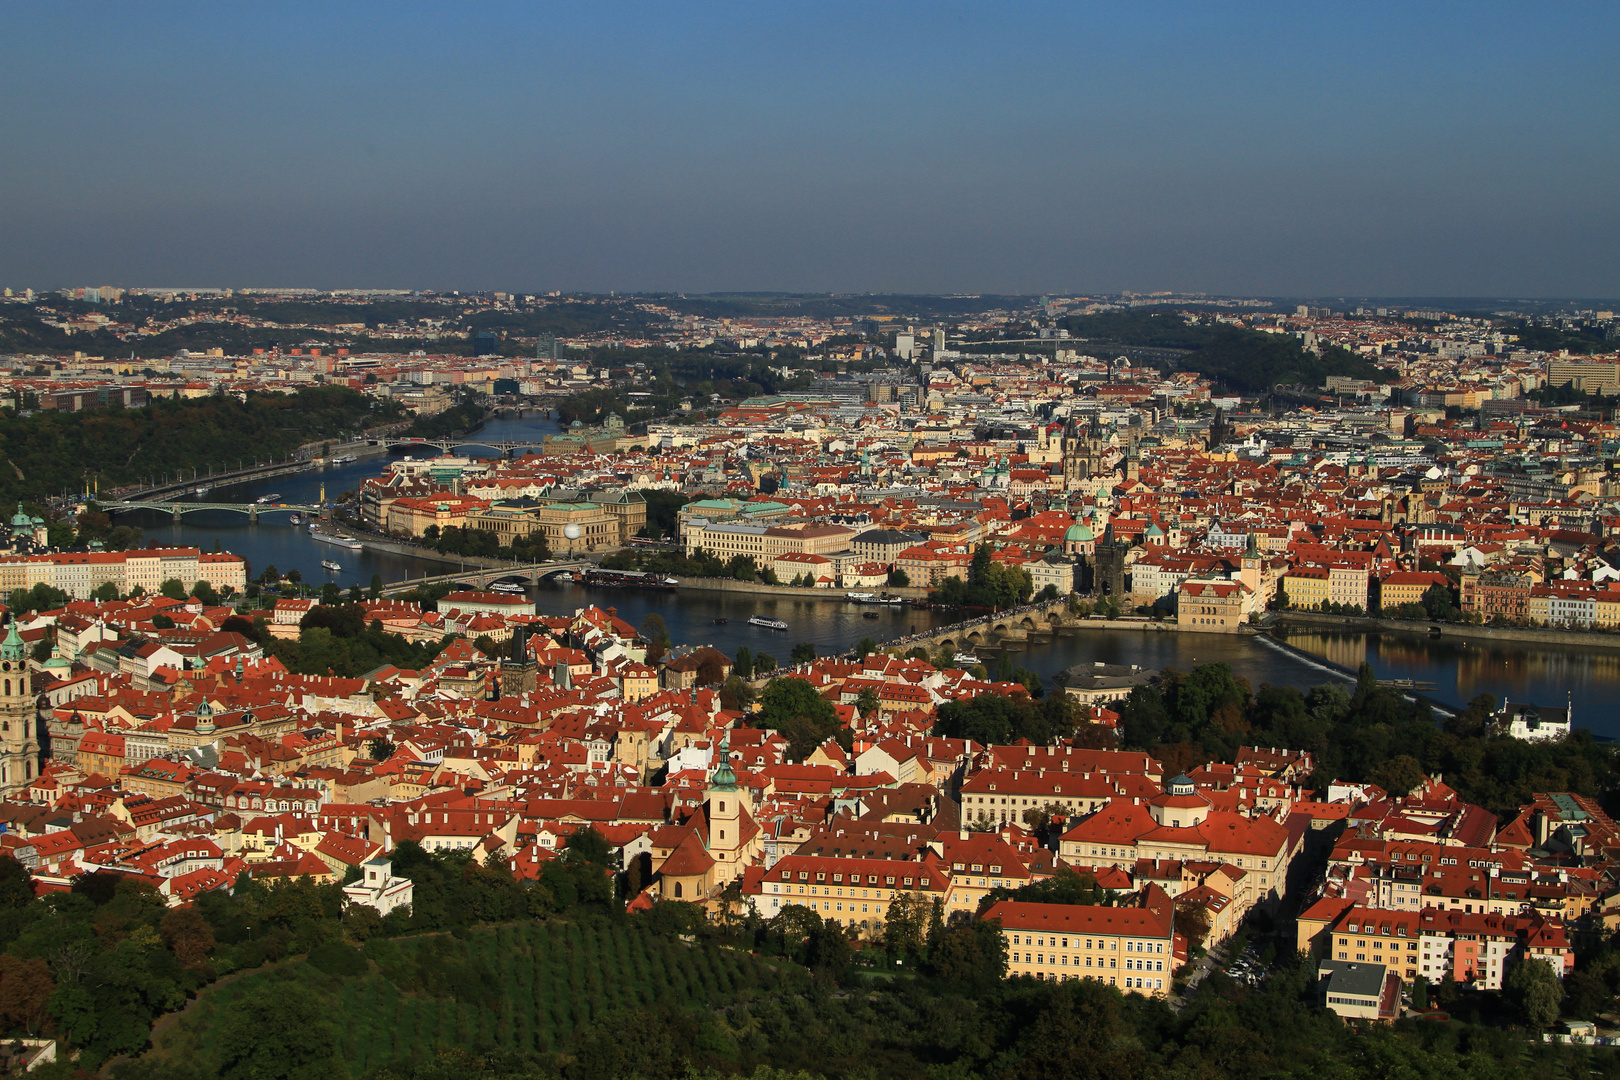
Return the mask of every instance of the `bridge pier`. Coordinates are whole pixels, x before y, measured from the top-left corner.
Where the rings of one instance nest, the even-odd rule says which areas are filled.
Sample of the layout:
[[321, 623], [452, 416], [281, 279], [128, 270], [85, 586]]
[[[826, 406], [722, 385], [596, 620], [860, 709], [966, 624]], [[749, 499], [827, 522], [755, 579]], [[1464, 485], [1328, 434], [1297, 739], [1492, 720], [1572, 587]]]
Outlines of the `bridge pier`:
[[182, 518], [182, 510], [180, 504], [175, 504], [172, 510], [172, 518], [178, 524]]
[[257, 507], [250, 506], [247, 512], [250, 524], [256, 524], [258, 513]]

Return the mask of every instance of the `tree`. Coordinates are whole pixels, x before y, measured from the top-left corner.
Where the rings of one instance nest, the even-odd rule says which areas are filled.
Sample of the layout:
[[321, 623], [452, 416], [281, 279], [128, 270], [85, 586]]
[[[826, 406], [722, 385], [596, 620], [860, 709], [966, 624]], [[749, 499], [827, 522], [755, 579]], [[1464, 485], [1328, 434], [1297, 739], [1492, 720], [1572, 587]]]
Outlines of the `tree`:
[[220, 597], [209, 581], [200, 579], [194, 583], [190, 591], [191, 595], [207, 606], [218, 606], [220, 602]]
[[921, 953], [923, 946], [932, 906], [929, 900], [920, 893], [912, 892], [902, 892], [890, 901], [885, 917], [883, 931], [884, 946], [891, 955]]
[[1176, 903], [1173, 920], [1175, 931], [1183, 935], [1192, 949], [1202, 949], [1212, 926], [1212, 919], [1206, 903], [1202, 902]]
[[909, 576], [905, 570], [896, 567], [889, 572], [887, 583], [890, 587], [895, 587], [900, 588], [909, 587], [910, 581]]
[[757, 726], [782, 733], [789, 740], [789, 755], [796, 761], [804, 759], [827, 739], [841, 730], [834, 707], [805, 679], [793, 677], [775, 679], [766, 687], [760, 699], [760, 711], [754, 719]]
[[164, 943], [175, 956], [182, 967], [195, 967], [205, 963], [215, 944], [215, 937], [212, 927], [193, 906], [169, 910], [159, 924], [159, 931]]
[[857, 711], [862, 718], [869, 718], [880, 710], [881, 702], [878, 692], [869, 686], [861, 690], [855, 703]]
[[1394, 796], [1404, 796], [1423, 784], [1427, 778], [1420, 763], [1410, 754], [1400, 754], [1380, 764], [1370, 774], [1368, 778]]
[[877, 641], [869, 635], [863, 637], [855, 646], [856, 655], [862, 659], [877, 651], [879, 647]]
[[774, 671], [777, 667], [777, 662], [773, 655], [762, 651], [754, 657], [753, 671], [755, 675]]
[[647, 663], [654, 664], [662, 657], [669, 647], [670, 639], [665, 621], [657, 612], [650, 612], [644, 618], [639, 628], [639, 636], [647, 645]]
[[170, 629], [174, 628], [176, 624], [173, 618], [162, 612], [154, 614], [151, 621], [154, 628], [159, 629]]
[[817, 659], [817, 651], [814, 643], [802, 642], [794, 646], [791, 655], [792, 662], [796, 664], [809, 663]]
[[1540, 959], [1526, 958], [1521, 960], [1508, 975], [1504, 983], [1504, 996], [1517, 1007], [1528, 1025], [1537, 1029], [1544, 1029], [1552, 1025], [1557, 1019], [1564, 991], [1549, 965]]
[[0, 955], [0, 1024], [7, 1028], [23, 1027], [31, 1036], [42, 1027], [48, 1018], [51, 997], [56, 988], [47, 961], [37, 958], [22, 959], [9, 955]]
[[741, 646], [735, 656], [733, 671], [735, 676], [744, 679], [752, 678], [754, 666], [754, 659], [751, 650], [746, 646]]
[[612, 868], [612, 849], [607, 839], [592, 826], [587, 825], [574, 829], [565, 842], [564, 847], [570, 853], [570, 857], [580, 859], [587, 863], [604, 868]]
[[384, 583], [380, 573], [373, 573], [368, 591], [368, 598], [374, 600], [379, 599], [381, 595]]
[[346, 1075], [347, 1069], [340, 1054], [338, 1035], [316, 996], [296, 982], [278, 982], [244, 995], [226, 1008], [221, 1030], [220, 1077], [224, 1080], [327, 1080], [331, 1077]]

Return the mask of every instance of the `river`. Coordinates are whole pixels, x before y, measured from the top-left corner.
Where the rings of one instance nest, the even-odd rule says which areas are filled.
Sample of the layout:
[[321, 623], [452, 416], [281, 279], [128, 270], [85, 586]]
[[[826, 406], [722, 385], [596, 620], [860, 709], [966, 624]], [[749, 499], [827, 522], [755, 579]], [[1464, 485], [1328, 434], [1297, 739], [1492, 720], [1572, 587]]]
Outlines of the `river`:
[[[1546, 705], [1572, 702], [1576, 723], [1606, 737], [1620, 737], [1620, 650], [1470, 642], [1394, 633], [1327, 633], [1293, 630], [1286, 638], [1291, 646], [1352, 670], [1367, 658], [1381, 678], [1408, 678], [1436, 685], [1428, 697], [1459, 708], [1480, 693]], [[615, 607], [620, 617], [638, 627], [649, 613], [659, 613], [675, 643], [711, 644], [732, 656], [742, 645], [785, 662], [796, 643], [811, 642], [822, 655], [846, 650], [868, 634], [878, 641], [953, 621], [956, 617], [918, 610], [862, 607], [836, 599], [685, 590], [673, 593], [591, 587], [575, 584], [544, 584], [530, 593], [545, 614], [566, 614], [588, 603]], [[1224, 661], [1256, 687], [1265, 682], [1304, 688], [1345, 676], [1252, 636], [1084, 629], [1016, 652], [1013, 661], [1047, 678], [1073, 665], [1095, 661], [1187, 670], [1200, 663]], [[248, 559], [254, 575], [272, 564], [283, 573], [296, 567], [307, 581], [366, 585], [376, 573], [388, 582], [447, 570], [445, 562], [369, 550], [353, 552], [310, 541], [305, 526], [291, 526], [284, 515], [270, 515], [251, 525], [242, 514], [198, 511], [179, 522], [154, 512], [126, 516], [153, 541], [213, 549], [215, 543]], [[190, 500], [247, 502], [277, 492], [285, 502], [315, 503], [323, 483], [330, 501], [386, 468], [387, 457], [376, 456], [324, 470], [214, 489]], [[559, 428], [553, 420], [536, 417], [491, 419], [480, 436], [496, 441], [538, 440]], [[756, 614], [780, 618], [790, 625], [785, 633], [749, 626], [746, 619]], [[335, 560], [343, 569], [328, 574], [321, 560]]]

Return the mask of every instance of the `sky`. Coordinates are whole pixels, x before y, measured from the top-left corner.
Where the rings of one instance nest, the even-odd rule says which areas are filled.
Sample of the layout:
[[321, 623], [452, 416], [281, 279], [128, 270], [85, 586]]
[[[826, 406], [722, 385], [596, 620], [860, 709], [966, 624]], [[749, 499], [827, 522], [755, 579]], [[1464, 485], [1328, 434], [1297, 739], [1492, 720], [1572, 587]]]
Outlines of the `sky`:
[[1229, 295], [1620, 297], [1620, 65], [1614, 61], [1620, 3], [1350, 3], [716, 3], [76, 3], [0, 4], [0, 286], [46, 288], [74, 285], [554, 290], [1055, 293], [1179, 290]]

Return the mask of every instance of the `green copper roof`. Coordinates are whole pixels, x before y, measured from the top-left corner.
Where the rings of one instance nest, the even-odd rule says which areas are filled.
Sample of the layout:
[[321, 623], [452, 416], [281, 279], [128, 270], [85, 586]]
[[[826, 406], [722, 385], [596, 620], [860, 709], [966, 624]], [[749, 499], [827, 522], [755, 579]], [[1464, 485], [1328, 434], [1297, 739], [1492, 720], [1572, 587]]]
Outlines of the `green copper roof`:
[[26, 659], [26, 647], [18, 632], [16, 619], [10, 621], [8, 632], [3, 642], [0, 642], [0, 660], [7, 661], [22, 661]]
[[736, 790], [738, 782], [736, 775], [730, 764], [729, 757], [729, 734], [723, 738], [718, 751], [718, 762], [711, 775], [710, 790], [727, 791], [732, 791]]

